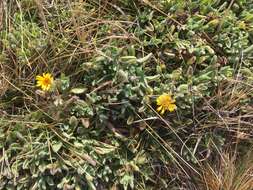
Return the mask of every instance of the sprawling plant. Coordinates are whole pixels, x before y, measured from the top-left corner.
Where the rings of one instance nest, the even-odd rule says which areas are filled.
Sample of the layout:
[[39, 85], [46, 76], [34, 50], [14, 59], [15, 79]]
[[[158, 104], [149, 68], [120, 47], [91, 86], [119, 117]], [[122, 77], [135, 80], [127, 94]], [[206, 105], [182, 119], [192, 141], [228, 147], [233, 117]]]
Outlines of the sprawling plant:
[[209, 163], [222, 152], [235, 148], [241, 155], [252, 142], [252, 101], [253, 69], [252, 65], [253, 47], [253, 2], [249, 0], [238, 0], [229, 2], [221, 0], [195, 0], [191, 1], [161, 0], [64, 1], [22, 0], [12, 1], [3, 0], [0, 4], [1, 51], [0, 60], [0, 152], [1, 158], [0, 189], [126, 189], [165, 189], [194, 188], [197, 179], [209, 174], [202, 171], [205, 160]]

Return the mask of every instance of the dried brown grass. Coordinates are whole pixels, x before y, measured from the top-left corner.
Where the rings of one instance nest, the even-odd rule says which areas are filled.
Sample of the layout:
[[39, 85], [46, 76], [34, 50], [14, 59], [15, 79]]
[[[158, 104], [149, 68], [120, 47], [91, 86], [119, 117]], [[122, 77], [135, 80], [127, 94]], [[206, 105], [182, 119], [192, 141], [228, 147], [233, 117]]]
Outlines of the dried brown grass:
[[202, 175], [201, 179], [199, 183], [199, 189], [204, 190], [252, 190], [253, 188], [253, 156], [252, 151], [245, 156], [241, 159], [235, 159], [235, 157], [230, 156], [227, 154], [223, 154], [218, 161], [211, 164], [205, 165], [207, 166], [202, 167]]

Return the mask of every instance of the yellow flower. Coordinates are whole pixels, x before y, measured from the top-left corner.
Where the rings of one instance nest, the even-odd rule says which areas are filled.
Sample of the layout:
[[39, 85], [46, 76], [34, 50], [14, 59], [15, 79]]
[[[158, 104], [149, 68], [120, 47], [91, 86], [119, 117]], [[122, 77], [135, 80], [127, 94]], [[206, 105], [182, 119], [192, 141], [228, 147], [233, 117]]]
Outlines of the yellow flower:
[[164, 92], [164, 94], [159, 96], [156, 100], [158, 108], [157, 107], [157, 111], [161, 113], [161, 114], [165, 114], [163, 113], [167, 110], [171, 112], [175, 110], [178, 107], [175, 104], [175, 100], [173, 99], [172, 98], [170, 94], [165, 94]]
[[49, 91], [51, 89], [53, 82], [53, 78], [51, 74], [49, 73], [43, 73], [42, 77], [41, 75], [37, 75], [36, 78], [37, 82], [36, 86], [38, 87], [42, 87], [40, 88], [44, 91]]

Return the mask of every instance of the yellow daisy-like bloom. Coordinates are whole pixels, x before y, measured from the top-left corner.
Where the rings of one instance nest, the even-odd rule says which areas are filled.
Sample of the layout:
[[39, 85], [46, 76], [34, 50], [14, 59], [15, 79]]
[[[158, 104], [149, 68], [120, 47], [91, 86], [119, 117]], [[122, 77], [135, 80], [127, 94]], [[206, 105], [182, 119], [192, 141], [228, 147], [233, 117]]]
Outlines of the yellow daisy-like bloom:
[[161, 114], [165, 114], [163, 113], [167, 110], [171, 112], [175, 110], [178, 107], [175, 104], [175, 100], [173, 99], [172, 98], [170, 94], [164, 94], [160, 96], [156, 99], [156, 100], [158, 108], [157, 107], [157, 111], [161, 113]]
[[51, 88], [54, 80], [53, 79], [52, 75], [49, 73], [43, 73], [41, 77], [41, 75], [37, 75], [36, 78], [37, 82], [36, 86], [38, 87], [42, 87], [40, 88], [44, 91], [49, 91]]

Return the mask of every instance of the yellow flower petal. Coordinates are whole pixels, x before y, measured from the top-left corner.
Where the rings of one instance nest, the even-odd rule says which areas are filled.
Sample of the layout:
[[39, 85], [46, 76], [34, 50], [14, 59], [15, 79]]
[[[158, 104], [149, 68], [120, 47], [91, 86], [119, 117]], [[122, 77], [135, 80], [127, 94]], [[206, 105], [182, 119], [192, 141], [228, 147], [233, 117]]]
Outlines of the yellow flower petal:
[[53, 82], [53, 78], [51, 74], [49, 73], [43, 73], [41, 77], [41, 75], [36, 76], [37, 83], [36, 85], [37, 87], [41, 87], [42, 90], [46, 91], [50, 90], [51, 86], [52, 88]]
[[160, 111], [162, 111], [160, 110], [164, 107], [160, 106], [157, 108], [158, 113]]
[[40, 80], [38, 81], [43, 80], [43, 77], [38, 75], [37, 77], [36, 75], [36, 80]]
[[156, 99], [156, 100], [158, 108], [157, 109], [158, 112], [160, 112], [160, 114], [164, 114], [167, 110], [171, 112], [175, 110], [176, 108], [175, 102], [177, 102], [173, 99], [172, 98], [170, 94], [165, 94], [165, 93], [161, 95]]
[[170, 112], [174, 111], [177, 107], [175, 104], [170, 104], [168, 107], [168, 109]]

